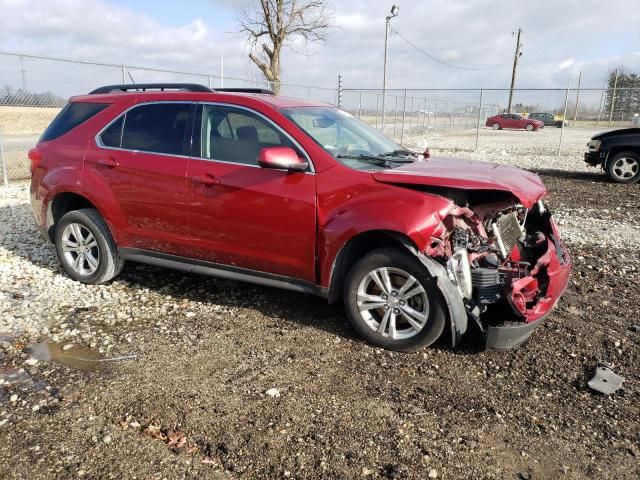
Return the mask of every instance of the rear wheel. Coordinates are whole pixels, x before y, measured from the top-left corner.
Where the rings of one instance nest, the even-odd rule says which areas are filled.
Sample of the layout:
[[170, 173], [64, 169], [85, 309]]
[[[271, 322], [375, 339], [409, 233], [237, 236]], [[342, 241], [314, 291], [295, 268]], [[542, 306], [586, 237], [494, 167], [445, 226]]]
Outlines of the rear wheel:
[[622, 152], [617, 154], [607, 162], [607, 173], [610, 179], [617, 183], [626, 184], [634, 183], [640, 180], [640, 155], [634, 152]]
[[501, 129], [501, 125], [497, 122], [493, 124], [492, 127], [495, 130], [499, 130]]
[[443, 332], [446, 321], [446, 317], [442, 298], [435, 281], [417, 259], [404, 252], [394, 249], [381, 249], [368, 254], [355, 264], [349, 273], [345, 283], [344, 300], [347, 313], [351, 323], [361, 336], [374, 345], [391, 350], [411, 352], [435, 342]]
[[118, 255], [117, 248], [105, 222], [95, 209], [81, 209], [66, 213], [56, 225], [55, 242], [57, 254], [62, 267], [72, 279], [89, 284], [98, 284], [108, 281], [120, 273], [125, 261]]

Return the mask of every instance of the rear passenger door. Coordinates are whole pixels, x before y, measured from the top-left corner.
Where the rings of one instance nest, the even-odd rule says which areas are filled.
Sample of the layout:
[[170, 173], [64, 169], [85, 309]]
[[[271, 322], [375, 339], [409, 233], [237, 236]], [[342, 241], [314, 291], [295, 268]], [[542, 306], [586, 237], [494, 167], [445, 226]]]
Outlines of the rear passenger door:
[[307, 154], [280, 128], [261, 114], [245, 108], [223, 105], [205, 104], [198, 107], [194, 129], [193, 154], [189, 164], [188, 176], [190, 180], [189, 217], [193, 255], [195, 259], [256, 271], [311, 281], [315, 281], [316, 199], [315, 176], [312, 171], [292, 173], [258, 167], [257, 158], [261, 149], [271, 146], [286, 146], [296, 149], [302, 157]]
[[95, 151], [90, 151], [85, 160], [85, 165], [100, 175], [117, 183], [117, 188], [112, 189], [118, 203], [125, 215], [127, 224], [123, 230], [125, 239], [120, 239], [119, 246], [190, 257], [187, 209], [188, 185], [187, 178], [188, 158], [185, 149], [189, 142], [195, 104], [178, 102], [156, 102], [137, 105], [110, 124], [97, 138]]

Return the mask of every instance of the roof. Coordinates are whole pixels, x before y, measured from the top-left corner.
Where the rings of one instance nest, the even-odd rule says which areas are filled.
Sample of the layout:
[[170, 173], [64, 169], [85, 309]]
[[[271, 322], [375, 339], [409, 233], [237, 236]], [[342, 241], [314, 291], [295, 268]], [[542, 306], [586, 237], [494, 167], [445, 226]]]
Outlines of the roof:
[[214, 102], [228, 102], [235, 103], [239, 98], [250, 99], [271, 107], [277, 109], [296, 107], [327, 106], [331, 106], [327, 103], [311, 100], [268, 94], [241, 93], [239, 92], [216, 92], [218, 91], [204, 92], [166, 91], [147, 91], [145, 92], [133, 91], [128, 92], [102, 93], [75, 96], [70, 99], [71, 102], [104, 103], [114, 103], [125, 98], [135, 98], [135, 103], [139, 103], [147, 101], [191, 101]]

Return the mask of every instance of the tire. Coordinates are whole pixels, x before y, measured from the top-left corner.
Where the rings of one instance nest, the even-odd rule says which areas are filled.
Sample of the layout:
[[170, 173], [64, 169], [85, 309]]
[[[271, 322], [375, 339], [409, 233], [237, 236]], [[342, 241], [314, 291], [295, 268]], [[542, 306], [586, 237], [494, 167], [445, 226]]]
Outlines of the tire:
[[622, 184], [630, 184], [638, 182], [640, 179], [640, 155], [637, 153], [628, 151], [618, 153], [608, 160], [606, 170], [608, 177], [614, 182]]
[[[118, 275], [124, 266], [124, 260], [118, 254], [117, 247], [105, 222], [96, 210], [88, 208], [69, 212], [64, 215], [56, 225], [55, 238], [56, 250], [61, 266], [72, 279], [87, 284], [98, 284], [106, 282]], [[82, 241], [77, 241], [79, 236]]]
[[526, 130], [531, 132], [532, 131], [536, 130], [536, 127], [532, 124], [528, 124], [527, 123]]
[[502, 128], [500, 124], [496, 122], [492, 126], [493, 130], [501, 130]]
[[[348, 273], [345, 283], [343, 297], [346, 311], [353, 328], [370, 344], [390, 350], [405, 352], [413, 352], [423, 347], [433, 344], [442, 334], [446, 323], [445, 304], [434, 279], [414, 256], [399, 250], [386, 248], [373, 251], [358, 261]], [[384, 291], [381, 286], [387, 284], [381, 269], [386, 270], [391, 289], [387, 287]], [[409, 284], [404, 293], [411, 296], [402, 297], [402, 287], [405, 283]], [[410, 323], [408, 313], [412, 314]], [[367, 306], [365, 298], [370, 302]], [[377, 276], [375, 280], [372, 274]]]

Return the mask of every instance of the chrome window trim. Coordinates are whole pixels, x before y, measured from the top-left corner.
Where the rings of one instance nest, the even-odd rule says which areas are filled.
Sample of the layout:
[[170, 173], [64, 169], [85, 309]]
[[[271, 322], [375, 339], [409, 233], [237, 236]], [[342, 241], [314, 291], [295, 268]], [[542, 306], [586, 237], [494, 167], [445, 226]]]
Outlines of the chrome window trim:
[[120, 146], [122, 143], [122, 139], [126, 122], [126, 117], [129, 111], [141, 106], [157, 104], [176, 104], [193, 105], [198, 102], [192, 101], [151, 101], [149, 102], [142, 102], [131, 106], [122, 112], [115, 118], [108, 123], [98, 132], [94, 138], [97, 146], [102, 149], [118, 151], [123, 151], [137, 153], [143, 153], [153, 155], [157, 155], [178, 158], [184, 158], [189, 159], [189, 156], [141, 150], [129, 149], [119, 147], [112, 147], [104, 145], [100, 137], [104, 132], [108, 128], [122, 117], [123, 117], [123, 127], [121, 133]]
[[[220, 102], [178, 101], [150, 101], [135, 104], [129, 107], [109, 122], [95, 135], [94, 140], [98, 147], [105, 150], [122, 151], [187, 159], [191, 158], [204, 161], [217, 162], [234, 165], [239, 165], [256, 168], [263, 168], [258, 165], [254, 165], [215, 159], [211, 159], [190, 155], [181, 155], [130, 149], [119, 147], [112, 147], [104, 145], [101, 139], [101, 135], [114, 123], [123, 117], [123, 126], [121, 132], [120, 146], [122, 144], [122, 138], [126, 124], [126, 117], [129, 112], [134, 109], [141, 106], [159, 104], [209, 105], [220, 106], [245, 110], [261, 118], [274, 128], [286, 136], [304, 155], [310, 167], [310, 171], [300, 173], [315, 174], [315, 168], [310, 156], [304, 148], [288, 133], [281, 127], [266, 116], [259, 112], [248, 107], [239, 105]], [[190, 139], [193, 140], [193, 131]]]

